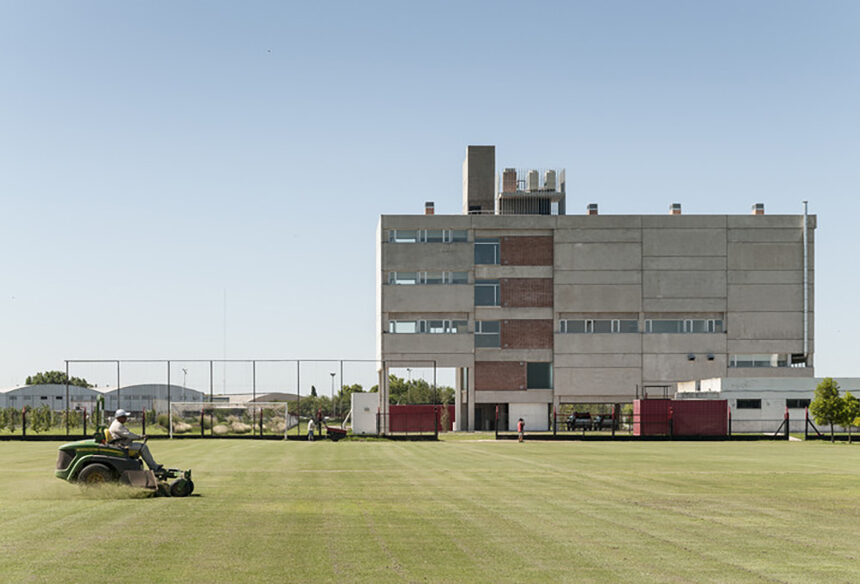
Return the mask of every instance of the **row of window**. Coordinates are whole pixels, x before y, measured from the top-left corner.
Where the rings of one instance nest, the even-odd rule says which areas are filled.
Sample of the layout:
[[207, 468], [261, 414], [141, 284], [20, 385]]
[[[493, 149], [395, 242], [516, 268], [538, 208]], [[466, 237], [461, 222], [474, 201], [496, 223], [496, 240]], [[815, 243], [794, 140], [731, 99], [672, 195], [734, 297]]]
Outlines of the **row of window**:
[[[455, 243], [468, 241], [468, 230], [444, 229], [394, 229], [388, 231], [388, 243]], [[500, 238], [476, 238], [474, 242], [474, 259], [476, 265], [500, 265]]]
[[388, 241], [391, 243], [443, 243], [468, 242], [468, 234], [467, 230], [442, 229], [414, 229], [410, 230], [398, 229], [388, 230]]
[[[736, 409], [761, 409], [761, 399], [737, 399], [736, 404]], [[785, 399], [785, 407], [791, 409], [801, 409], [809, 407], [811, 400], [809, 399]]]
[[[722, 319], [646, 319], [644, 323], [644, 332], [656, 334], [691, 333], [721, 333], [725, 332]], [[560, 333], [640, 333], [638, 320], [628, 319], [569, 319], [560, 321]]]
[[468, 332], [468, 321], [464, 320], [389, 320], [389, 333], [402, 334], [459, 334]]
[[790, 358], [788, 354], [754, 354], [752, 355], [731, 355], [729, 362], [729, 367], [736, 368], [765, 368], [790, 367]]
[[468, 284], [468, 272], [398, 272], [389, 272], [388, 277], [388, 284], [395, 285], [410, 285], [457, 284]]

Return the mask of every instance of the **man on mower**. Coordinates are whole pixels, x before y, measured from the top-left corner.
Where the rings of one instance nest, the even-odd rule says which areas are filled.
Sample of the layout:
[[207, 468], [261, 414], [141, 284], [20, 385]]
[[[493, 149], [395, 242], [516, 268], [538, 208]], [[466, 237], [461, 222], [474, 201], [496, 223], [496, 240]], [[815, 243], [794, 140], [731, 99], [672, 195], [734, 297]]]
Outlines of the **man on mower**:
[[130, 454], [138, 453], [152, 471], [158, 471], [162, 469], [162, 465], [157, 464], [154, 460], [148, 448], [145, 443], [133, 442], [134, 439], [142, 438], [146, 439], [146, 436], [140, 436], [130, 431], [125, 425], [129, 415], [124, 409], [118, 409], [115, 413], [115, 418], [108, 429], [111, 436], [110, 444], [121, 446], [128, 449]]

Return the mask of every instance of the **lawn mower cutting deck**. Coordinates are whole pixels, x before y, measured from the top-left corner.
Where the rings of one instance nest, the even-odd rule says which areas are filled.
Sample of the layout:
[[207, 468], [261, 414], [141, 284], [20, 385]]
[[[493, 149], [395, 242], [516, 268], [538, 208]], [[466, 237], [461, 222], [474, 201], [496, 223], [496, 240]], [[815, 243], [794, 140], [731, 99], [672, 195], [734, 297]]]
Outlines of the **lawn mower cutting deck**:
[[106, 443], [103, 429], [96, 433], [95, 438], [65, 444], [59, 447], [58, 459], [55, 476], [64, 480], [90, 486], [113, 482], [140, 488], [153, 490], [158, 495], [180, 497], [189, 496], [193, 491], [194, 485], [191, 479], [191, 470], [170, 469], [144, 470], [141, 460], [136, 455], [130, 455], [128, 449]]

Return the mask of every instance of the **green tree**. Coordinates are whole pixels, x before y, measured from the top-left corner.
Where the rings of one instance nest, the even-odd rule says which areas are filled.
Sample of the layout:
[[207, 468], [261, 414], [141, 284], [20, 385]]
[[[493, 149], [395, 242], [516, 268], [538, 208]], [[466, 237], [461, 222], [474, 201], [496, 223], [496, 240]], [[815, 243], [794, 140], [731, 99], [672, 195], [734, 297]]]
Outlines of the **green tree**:
[[[392, 374], [389, 378], [389, 403], [393, 405], [408, 404], [446, 404], [453, 403], [455, 392], [453, 388], [446, 386], [439, 386], [435, 388], [423, 379], [416, 379], [407, 381]], [[371, 392], [379, 390], [375, 385]]]
[[812, 414], [816, 423], [821, 425], [829, 423], [830, 429], [831, 442], [835, 442], [833, 425], [839, 423], [843, 404], [839, 394], [839, 385], [831, 378], [827, 377], [822, 380], [816, 388], [809, 410]]
[[337, 394], [335, 400], [335, 404], [338, 415], [343, 418], [349, 410], [351, 405], [351, 395], [354, 393], [363, 393], [364, 391], [362, 385], [358, 384], [354, 384], [352, 385], [344, 385]]
[[852, 427], [860, 415], [860, 399], [853, 396], [849, 391], [841, 398], [842, 406], [838, 423], [842, 426], [848, 429], [848, 437], [849, 444], [852, 443]]
[[50, 371], [40, 372], [26, 378], [25, 385], [35, 385], [50, 384], [65, 385], [68, 379], [69, 385], [84, 387], [93, 387], [85, 379], [74, 377], [68, 377], [65, 372], [57, 371]]

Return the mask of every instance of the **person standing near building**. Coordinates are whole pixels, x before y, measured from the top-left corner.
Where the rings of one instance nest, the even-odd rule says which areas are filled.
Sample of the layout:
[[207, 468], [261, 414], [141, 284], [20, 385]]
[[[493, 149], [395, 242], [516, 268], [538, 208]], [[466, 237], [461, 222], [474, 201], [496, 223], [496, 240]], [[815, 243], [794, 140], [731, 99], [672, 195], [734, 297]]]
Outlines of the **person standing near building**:
[[518, 438], [518, 442], [523, 442], [524, 438], [524, 420], [521, 418], [518, 419], [517, 426]]
[[308, 441], [314, 441], [315, 422], [313, 418], [310, 418], [308, 424]]

